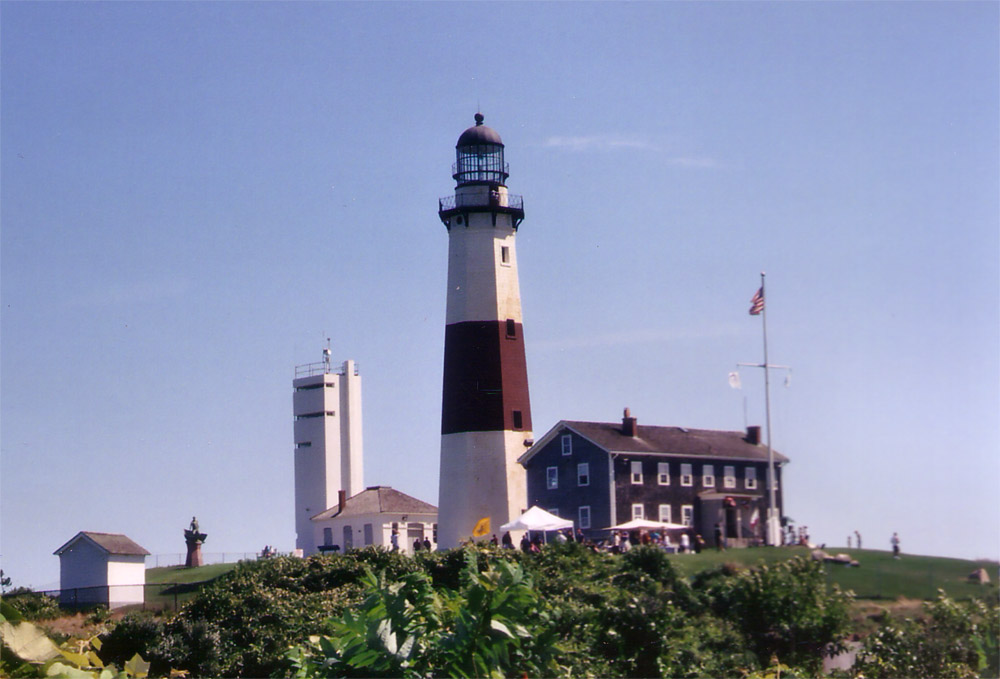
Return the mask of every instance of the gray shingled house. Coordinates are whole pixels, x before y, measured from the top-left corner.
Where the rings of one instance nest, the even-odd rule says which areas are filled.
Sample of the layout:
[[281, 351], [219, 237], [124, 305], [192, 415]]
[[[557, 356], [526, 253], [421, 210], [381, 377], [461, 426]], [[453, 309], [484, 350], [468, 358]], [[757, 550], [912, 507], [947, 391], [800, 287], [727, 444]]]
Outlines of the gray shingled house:
[[[760, 441], [760, 427], [748, 427], [745, 432], [690, 429], [681, 427], [641, 425], [626, 411], [621, 423], [560, 421], [518, 459], [527, 471], [528, 506], [538, 506], [571, 520], [589, 536], [603, 537], [599, 530], [637, 518], [690, 525], [692, 533], [701, 534], [709, 546], [714, 545], [714, 527], [718, 523], [730, 546], [744, 546], [763, 541], [768, 503], [767, 480], [768, 452]], [[781, 470], [789, 459], [775, 451], [777, 515], [782, 516]]]

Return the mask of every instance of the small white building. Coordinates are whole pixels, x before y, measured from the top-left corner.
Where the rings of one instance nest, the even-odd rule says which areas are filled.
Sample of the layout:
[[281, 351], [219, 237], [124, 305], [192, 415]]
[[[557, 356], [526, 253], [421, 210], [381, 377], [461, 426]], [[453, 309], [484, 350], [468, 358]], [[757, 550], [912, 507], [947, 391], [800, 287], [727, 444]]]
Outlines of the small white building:
[[349, 498], [341, 491], [338, 504], [312, 517], [314, 528], [314, 543], [320, 552], [340, 551], [372, 545], [382, 546], [391, 549], [393, 531], [396, 530], [399, 550], [406, 553], [413, 553], [415, 541], [430, 540], [432, 549], [436, 548], [436, 536], [438, 512], [436, 507], [386, 486], [372, 486]]
[[145, 567], [145, 557], [150, 553], [125, 535], [82, 531], [54, 552], [60, 559], [60, 605], [70, 607], [85, 606], [101, 604], [112, 608], [144, 603]]

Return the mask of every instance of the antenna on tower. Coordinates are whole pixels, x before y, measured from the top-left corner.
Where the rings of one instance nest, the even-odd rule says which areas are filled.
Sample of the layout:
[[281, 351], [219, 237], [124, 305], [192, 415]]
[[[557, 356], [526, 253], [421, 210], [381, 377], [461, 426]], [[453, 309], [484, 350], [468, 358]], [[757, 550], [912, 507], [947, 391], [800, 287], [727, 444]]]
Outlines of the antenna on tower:
[[327, 338], [327, 346], [323, 350], [323, 361], [326, 374], [330, 372], [331, 362], [331, 358], [332, 352], [330, 346], [330, 338]]

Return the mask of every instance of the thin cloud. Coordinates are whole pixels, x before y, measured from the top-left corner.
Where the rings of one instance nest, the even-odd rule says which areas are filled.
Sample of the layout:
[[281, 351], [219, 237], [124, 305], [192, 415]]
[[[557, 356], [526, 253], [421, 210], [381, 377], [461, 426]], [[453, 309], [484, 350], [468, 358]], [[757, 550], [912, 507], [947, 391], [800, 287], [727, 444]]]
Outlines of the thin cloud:
[[626, 149], [656, 150], [656, 145], [648, 140], [610, 135], [593, 135], [589, 136], [556, 136], [550, 137], [543, 143], [544, 147], [576, 151], [612, 151]]
[[[664, 151], [661, 145], [651, 140], [643, 138], [615, 135], [587, 135], [583, 136], [551, 136], [541, 145], [545, 148], [573, 152], [605, 152], [628, 151]], [[719, 163], [714, 158], [703, 156], [666, 156], [664, 159], [667, 164], [680, 167], [705, 169], [719, 167]]]

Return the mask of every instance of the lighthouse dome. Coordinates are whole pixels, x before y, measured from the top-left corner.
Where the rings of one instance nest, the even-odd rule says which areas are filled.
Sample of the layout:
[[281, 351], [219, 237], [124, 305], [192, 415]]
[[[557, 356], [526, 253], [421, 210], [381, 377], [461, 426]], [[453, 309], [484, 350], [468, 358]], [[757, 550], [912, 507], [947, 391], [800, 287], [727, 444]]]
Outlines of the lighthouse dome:
[[474, 184], [485, 184], [493, 186], [503, 186], [508, 176], [507, 166], [504, 160], [504, 146], [498, 133], [491, 128], [483, 124], [484, 116], [480, 113], [475, 113], [475, 126], [467, 129], [461, 134], [456, 145], [456, 162], [453, 166], [453, 177], [459, 186]]
[[455, 147], [484, 145], [489, 144], [504, 146], [500, 136], [495, 130], [483, 124], [484, 120], [484, 116], [480, 113], [475, 113], [475, 125], [466, 129], [460, 136]]

